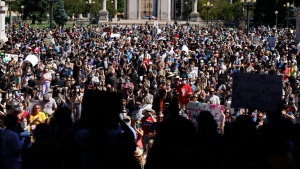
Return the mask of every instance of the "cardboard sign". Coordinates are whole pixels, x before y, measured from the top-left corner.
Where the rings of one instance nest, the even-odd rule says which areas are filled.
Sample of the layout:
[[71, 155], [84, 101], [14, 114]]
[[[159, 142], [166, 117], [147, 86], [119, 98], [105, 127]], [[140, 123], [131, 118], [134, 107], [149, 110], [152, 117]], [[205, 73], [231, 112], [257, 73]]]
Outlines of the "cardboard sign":
[[224, 118], [224, 113], [223, 115], [224, 109], [225, 111], [224, 105], [219, 105], [203, 103], [190, 101], [187, 106], [187, 111], [189, 119], [197, 126], [197, 118], [201, 112], [202, 111], [210, 111], [218, 125], [218, 128], [220, 128]]
[[103, 32], [111, 32], [111, 28], [109, 27], [105, 27], [103, 30]]
[[233, 82], [232, 101], [231, 108], [246, 108], [262, 110], [267, 111], [276, 111], [278, 107], [278, 104], [280, 104], [282, 99], [282, 77], [278, 75], [251, 74], [247, 73], [233, 73]]

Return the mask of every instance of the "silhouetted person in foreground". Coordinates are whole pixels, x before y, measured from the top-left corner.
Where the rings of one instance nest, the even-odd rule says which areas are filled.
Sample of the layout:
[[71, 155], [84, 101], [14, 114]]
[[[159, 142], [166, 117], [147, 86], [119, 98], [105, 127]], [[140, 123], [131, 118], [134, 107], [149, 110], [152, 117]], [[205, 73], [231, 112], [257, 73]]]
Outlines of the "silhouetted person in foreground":
[[186, 160], [189, 155], [190, 151], [193, 151], [195, 147], [193, 143], [193, 140], [196, 133], [196, 128], [192, 122], [181, 117], [179, 114], [178, 99], [174, 99], [170, 102], [169, 111], [171, 117], [163, 120], [163, 122], [158, 125], [156, 135], [153, 146], [149, 152], [147, 159], [145, 169], [154, 169], [177, 168], [185, 168]]

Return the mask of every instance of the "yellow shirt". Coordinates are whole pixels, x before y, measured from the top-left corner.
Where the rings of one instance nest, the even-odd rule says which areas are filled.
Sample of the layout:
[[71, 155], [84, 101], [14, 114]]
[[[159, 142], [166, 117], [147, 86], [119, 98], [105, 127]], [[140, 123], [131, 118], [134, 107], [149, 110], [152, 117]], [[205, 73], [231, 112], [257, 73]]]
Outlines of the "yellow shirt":
[[[34, 119], [37, 119], [35, 118], [39, 117], [39, 120], [43, 122], [47, 119], [46, 118], [45, 113], [41, 112], [40, 112], [35, 115], [31, 114], [29, 117], [29, 121], [30, 123], [34, 121]], [[34, 125], [37, 125], [41, 123], [37, 121], [36, 121], [34, 123]]]

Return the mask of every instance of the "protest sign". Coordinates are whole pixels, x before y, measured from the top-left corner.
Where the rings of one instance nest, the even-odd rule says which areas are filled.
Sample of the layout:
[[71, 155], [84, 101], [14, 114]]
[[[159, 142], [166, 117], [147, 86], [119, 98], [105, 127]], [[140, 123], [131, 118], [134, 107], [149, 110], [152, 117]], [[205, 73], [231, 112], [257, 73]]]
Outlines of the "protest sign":
[[120, 34], [118, 33], [113, 33], [111, 34], [111, 38], [117, 37], [115, 38], [120, 38]]
[[278, 104], [280, 104], [282, 99], [282, 77], [277, 75], [256, 74], [242, 73], [233, 73], [233, 82], [232, 101], [231, 108], [245, 108], [262, 110], [267, 111], [276, 111], [278, 107]]
[[103, 32], [111, 32], [111, 28], [109, 27], [105, 27], [103, 30]]
[[196, 125], [197, 125], [197, 118], [201, 112], [202, 111], [209, 111], [213, 116], [218, 125], [218, 128], [220, 128], [224, 118], [224, 113], [223, 115], [224, 109], [225, 111], [224, 105], [219, 105], [204, 103], [190, 101], [187, 106], [187, 111], [189, 119]]
[[268, 46], [271, 47], [275, 47], [276, 38], [274, 37], [269, 37], [268, 40]]
[[158, 21], [154, 21], [153, 24], [154, 27], [158, 26]]
[[11, 61], [11, 57], [10, 54], [5, 53], [5, 56], [4, 57], [6, 62], [9, 61]]
[[37, 56], [33, 55], [28, 55], [25, 59], [25, 61], [27, 61], [31, 63], [32, 65], [33, 68], [38, 62], [38, 60]]
[[11, 59], [15, 59], [13, 60], [18, 61], [18, 55], [12, 54], [10, 54]]

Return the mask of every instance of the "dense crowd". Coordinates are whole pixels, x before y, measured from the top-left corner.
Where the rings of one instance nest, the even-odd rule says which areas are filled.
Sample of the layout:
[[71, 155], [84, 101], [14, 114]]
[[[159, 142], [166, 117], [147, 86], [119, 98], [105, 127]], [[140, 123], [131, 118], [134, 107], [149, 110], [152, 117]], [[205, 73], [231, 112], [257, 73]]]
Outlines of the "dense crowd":
[[[1, 49], [0, 68], [0, 110], [3, 128], [0, 135], [2, 156], [1, 165], [8, 169], [31, 168], [35, 169], [48, 168], [131, 168], [192, 168], [198, 167], [209, 168], [299, 168], [298, 149], [300, 141], [297, 135], [299, 119], [300, 70], [297, 63], [300, 62], [300, 50], [295, 42], [295, 30], [261, 26], [251, 29], [247, 36], [243, 30], [210, 25], [202, 28], [194, 26], [178, 25], [177, 23], [155, 26], [150, 23], [142, 25], [103, 25], [96, 27], [75, 26], [71, 28], [60, 27], [52, 30], [47, 28], [39, 29], [26, 24], [6, 28], [8, 40]], [[232, 74], [237, 72], [257, 74], [274, 74], [282, 76], [282, 109], [272, 113], [260, 110], [252, 110], [245, 108], [231, 108], [232, 84]], [[80, 123], [85, 89], [112, 92], [123, 94], [122, 105], [118, 114], [118, 122], [111, 120], [109, 116], [97, 112], [87, 125]], [[223, 125], [218, 126], [210, 112], [203, 111], [197, 118], [197, 127], [189, 120], [190, 114], [186, 106], [191, 102], [225, 106]], [[276, 39], [274, 46], [270, 41], [271, 37]], [[37, 63], [32, 59], [32, 55], [38, 59]], [[100, 104], [106, 98], [98, 98]]]

